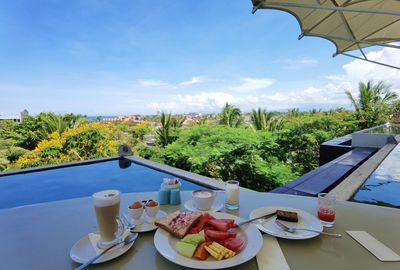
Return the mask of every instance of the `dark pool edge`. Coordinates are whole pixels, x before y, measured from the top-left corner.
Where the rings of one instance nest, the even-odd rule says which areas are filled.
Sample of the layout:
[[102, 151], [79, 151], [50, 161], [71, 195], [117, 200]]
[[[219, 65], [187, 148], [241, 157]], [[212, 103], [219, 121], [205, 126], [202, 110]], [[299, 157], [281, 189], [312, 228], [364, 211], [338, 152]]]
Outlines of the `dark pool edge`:
[[37, 172], [55, 169], [57, 169], [69, 167], [86, 165], [103, 162], [115, 160], [117, 160], [121, 158], [118, 156], [114, 156], [112, 157], [100, 158], [87, 160], [71, 162], [41, 166], [23, 169], [14, 170], [2, 172], [0, 172], [0, 177], [7, 176], [22, 174]]
[[328, 193], [336, 196], [337, 200], [350, 200], [356, 192], [368, 178], [392, 151], [398, 144], [387, 144], [379, 150], [371, 157], [366, 161], [358, 168], [346, 178], [336, 187]]

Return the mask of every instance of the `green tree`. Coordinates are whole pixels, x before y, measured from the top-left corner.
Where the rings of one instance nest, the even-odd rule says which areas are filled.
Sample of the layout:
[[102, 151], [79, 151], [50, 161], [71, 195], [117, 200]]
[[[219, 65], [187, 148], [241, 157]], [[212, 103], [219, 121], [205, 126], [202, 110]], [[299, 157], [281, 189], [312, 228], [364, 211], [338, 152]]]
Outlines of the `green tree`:
[[36, 117], [28, 116], [24, 118], [24, 121], [14, 126], [14, 134], [15, 134], [14, 138], [16, 142], [14, 143], [18, 146], [28, 150], [33, 150], [37, 145], [41, 141], [47, 137], [47, 134], [43, 132], [41, 119], [37, 115]]
[[162, 112], [160, 116], [160, 123], [161, 125], [156, 129], [156, 133], [158, 140], [159, 146], [164, 147], [171, 143], [177, 139], [177, 130], [181, 125], [180, 121], [176, 120], [172, 117], [170, 113], [168, 114], [164, 112]]
[[273, 131], [281, 129], [283, 126], [283, 121], [281, 117], [275, 116], [273, 112], [268, 112], [264, 109], [258, 108], [257, 110], [253, 109], [251, 114], [252, 124], [253, 128], [256, 130], [264, 130]]
[[228, 127], [238, 127], [241, 123], [242, 122], [241, 111], [240, 109], [228, 103], [226, 103], [222, 110], [221, 115], [221, 119], [220, 123], [227, 126]]
[[319, 148], [320, 144], [328, 140], [351, 133], [358, 129], [357, 125], [357, 121], [354, 121], [351, 112], [340, 112], [331, 115], [319, 114], [314, 114], [308, 115], [304, 114], [300, 117], [295, 118], [290, 120], [286, 120], [285, 128], [276, 133], [278, 137], [277, 142], [280, 146], [282, 153], [285, 157], [286, 162], [291, 165], [292, 170], [300, 174], [303, 174], [319, 166]]
[[53, 113], [41, 113], [35, 117], [29, 116], [25, 117], [23, 122], [19, 123], [14, 126], [14, 133], [13, 138], [16, 142], [17, 147], [18, 146], [29, 150], [33, 150], [39, 142], [47, 138], [51, 133], [56, 132], [62, 133], [71, 128], [74, 129], [84, 123], [89, 122], [86, 118], [81, 115], [68, 114], [64, 115], [60, 115]]
[[240, 128], [228, 128], [220, 126], [214, 127], [207, 125], [196, 125], [189, 129], [183, 130], [176, 141], [166, 146], [157, 158], [161, 161], [169, 165], [186, 170], [226, 181], [232, 179], [239, 180], [242, 186], [261, 191], [268, 191], [295, 178], [296, 174], [291, 171], [290, 166], [279, 160], [280, 152], [279, 145], [275, 142], [275, 138], [270, 132], [254, 132], [248, 129]]
[[115, 126], [93, 122], [89, 124], [83, 124], [75, 129], [67, 129], [64, 133], [54, 132], [48, 136], [50, 137], [40, 142], [35, 149], [19, 157], [15, 164], [15, 168], [26, 168], [52, 164], [91, 159], [103, 157], [108, 157], [117, 154], [117, 142], [112, 139]]
[[62, 115], [49, 112], [51, 113], [41, 114], [40, 113], [39, 117], [42, 123], [42, 128], [44, 133], [46, 134], [50, 134], [54, 132], [57, 132], [62, 133], [71, 128], [74, 129], [81, 125], [82, 124], [88, 122], [88, 120], [80, 115], [68, 114]]
[[390, 89], [390, 86], [381, 81], [375, 84], [371, 80], [366, 83], [362, 82], [359, 83], [359, 92], [358, 97], [354, 97], [350, 90], [346, 90], [345, 92], [355, 109], [357, 117], [359, 121], [362, 128], [366, 128], [381, 124], [389, 120], [390, 118], [390, 114], [392, 113], [393, 105], [397, 100], [398, 98], [397, 94]]

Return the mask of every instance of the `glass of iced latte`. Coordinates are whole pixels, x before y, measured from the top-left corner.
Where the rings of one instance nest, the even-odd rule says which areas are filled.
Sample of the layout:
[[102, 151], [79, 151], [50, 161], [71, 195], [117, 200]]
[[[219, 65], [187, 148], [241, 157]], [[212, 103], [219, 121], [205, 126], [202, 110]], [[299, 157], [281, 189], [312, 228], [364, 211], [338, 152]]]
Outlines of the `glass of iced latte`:
[[106, 190], [97, 192], [92, 195], [100, 237], [100, 241], [96, 244], [100, 248], [105, 248], [116, 243], [121, 240], [123, 233], [124, 235], [125, 228], [124, 224], [119, 216], [120, 204], [120, 191], [116, 190]]

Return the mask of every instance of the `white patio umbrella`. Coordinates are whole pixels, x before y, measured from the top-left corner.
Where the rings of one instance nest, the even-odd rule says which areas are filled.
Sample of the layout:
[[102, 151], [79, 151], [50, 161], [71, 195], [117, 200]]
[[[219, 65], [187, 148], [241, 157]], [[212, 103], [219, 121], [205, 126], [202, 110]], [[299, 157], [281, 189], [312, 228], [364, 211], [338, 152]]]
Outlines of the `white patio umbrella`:
[[[393, 42], [400, 41], [400, 0], [271, 0], [252, 0], [253, 6], [253, 14], [259, 9], [275, 9], [285, 11], [295, 16], [300, 25], [302, 33], [300, 34], [299, 39], [305, 36], [315, 36], [327, 39], [334, 43], [336, 47], [336, 51], [333, 56], [334, 57], [340, 54], [393, 68], [400, 69], [399, 67], [375, 61], [368, 59], [362, 48], [373, 46], [380, 46], [400, 49], [400, 46]], [[348, 53], [355, 50], [361, 51], [361, 57]]]

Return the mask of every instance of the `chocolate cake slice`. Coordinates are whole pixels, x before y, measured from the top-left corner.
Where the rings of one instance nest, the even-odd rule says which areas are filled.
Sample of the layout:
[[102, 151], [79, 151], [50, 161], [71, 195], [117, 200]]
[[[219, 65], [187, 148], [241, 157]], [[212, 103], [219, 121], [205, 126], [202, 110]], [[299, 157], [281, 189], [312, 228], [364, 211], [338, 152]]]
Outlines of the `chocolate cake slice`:
[[281, 210], [277, 210], [277, 219], [285, 221], [294, 222], [298, 222], [298, 216], [296, 212], [293, 212]]

